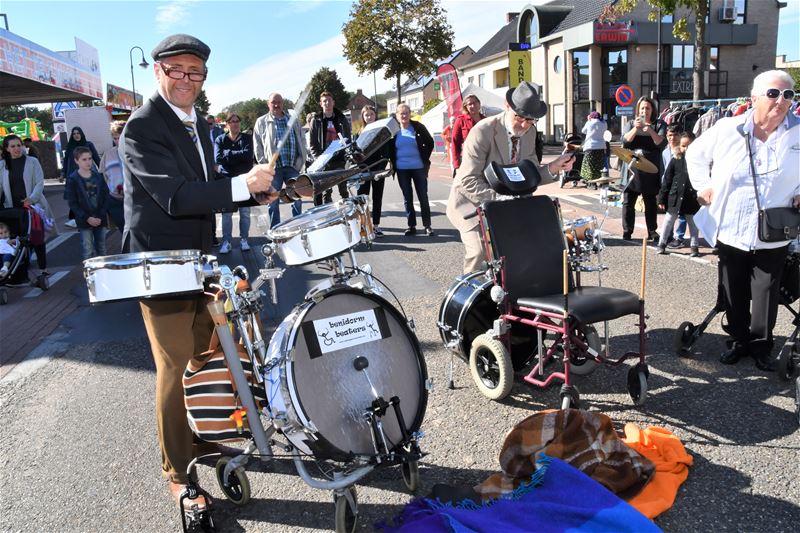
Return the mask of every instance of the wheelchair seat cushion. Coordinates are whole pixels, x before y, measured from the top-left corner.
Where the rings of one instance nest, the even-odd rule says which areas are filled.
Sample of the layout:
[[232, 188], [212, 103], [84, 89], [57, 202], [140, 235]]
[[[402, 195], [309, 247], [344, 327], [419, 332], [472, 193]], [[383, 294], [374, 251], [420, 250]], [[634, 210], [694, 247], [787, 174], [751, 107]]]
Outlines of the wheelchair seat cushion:
[[[570, 292], [568, 298], [569, 314], [583, 324], [590, 324], [606, 320], [610, 320], [631, 314], [639, 314], [639, 299], [637, 295], [624, 290], [607, 287], [581, 287]], [[516, 307], [526, 307], [555, 312], [563, 311], [564, 298], [562, 294], [552, 294], [552, 295], [516, 298]]]

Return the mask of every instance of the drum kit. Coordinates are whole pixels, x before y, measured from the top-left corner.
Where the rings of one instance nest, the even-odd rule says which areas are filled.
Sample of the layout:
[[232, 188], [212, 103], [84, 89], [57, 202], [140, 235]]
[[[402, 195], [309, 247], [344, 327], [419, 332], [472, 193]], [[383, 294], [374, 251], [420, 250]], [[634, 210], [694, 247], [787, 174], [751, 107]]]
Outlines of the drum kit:
[[[358, 509], [354, 484], [375, 468], [399, 465], [405, 486], [412, 492], [419, 486], [420, 432], [431, 384], [412, 320], [383, 297], [384, 289], [371, 274], [371, 266], [358, 264], [353, 247], [374, 239], [367, 197], [355, 194], [360, 182], [377, 177], [358, 163], [400, 129], [394, 118], [371, 123], [355, 143], [343, 141], [327, 151], [319, 164], [280, 191], [286, 201], [309, 197], [346, 180], [351, 198], [309, 210], [268, 230], [269, 243], [261, 248], [266, 261], [253, 280], [241, 265], [232, 269], [195, 250], [136, 253], [94, 258], [84, 262], [84, 272], [91, 302], [96, 303], [216, 290], [221, 297], [208, 304], [233, 382], [246, 412], [251, 438], [239, 456], [221, 458], [216, 465], [217, 480], [226, 496], [237, 505], [245, 505], [251, 496], [245, 466], [253, 456], [267, 462], [275, 456], [273, 449], [291, 458], [301, 479], [313, 488], [334, 491], [336, 532], [354, 531]], [[281, 322], [267, 342], [258, 327], [264, 286], [271, 286], [272, 302], [277, 302], [276, 281], [286, 270], [275, 265], [276, 255], [289, 267], [314, 264], [331, 272], [328, 278], [315, 285]], [[256, 379], [269, 401], [260, 406], [253, 396], [237, 351], [237, 340], [246, 350]], [[185, 531], [214, 531], [211, 514], [196, 508], [181, 515]], [[339, 159], [356, 169], [327, 171], [325, 166]], [[205, 492], [191, 482], [184, 496], [192, 501]], [[321, 474], [312, 477], [306, 465], [314, 462]]]

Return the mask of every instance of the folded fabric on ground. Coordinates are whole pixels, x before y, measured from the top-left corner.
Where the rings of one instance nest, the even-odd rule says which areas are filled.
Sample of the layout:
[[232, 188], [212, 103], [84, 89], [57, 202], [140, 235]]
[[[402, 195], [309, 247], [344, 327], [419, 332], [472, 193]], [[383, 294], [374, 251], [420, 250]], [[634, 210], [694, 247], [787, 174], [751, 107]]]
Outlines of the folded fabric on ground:
[[501, 532], [506, 533], [525, 532], [558, 533], [563, 532], [578, 533], [582, 532], [645, 533], [661, 531], [654, 523], [599, 483], [563, 461], [540, 454], [536, 464], [536, 471], [528, 482], [520, 485], [512, 492], [500, 498], [480, 504], [468, 499], [453, 504], [425, 498], [415, 500], [408, 504], [392, 524], [378, 524], [377, 528], [387, 533], [410, 533], [414, 532], [437, 533]]
[[499, 456], [502, 473], [494, 474], [474, 488], [484, 501], [512, 492], [520, 485], [527, 482], [533, 473], [536, 459], [542, 455], [560, 458], [589, 476], [622, 498], [629, 499], [640, 492], [653, 476], [655, 468], [652, 462], [624, 443], [614, 430], [610, 418], [600, 413], [572, 409], [542, 411], [523, 420], [511, 430], [505, 440]]
[[693, 464], [693, 458], [686, 451], [680, 440], [668, 430], [658, 427], [652, 427], [642, 430], [634, 424], [629, 423], [625, 425], [625, 435], [624, 442], [654, 463], [656, 468], [656, 472], [653, 478], [641, 492], [627, 502], [648, 517], [653, 518], [672, 507], [680, 485], [687, 479], [689, 466]]

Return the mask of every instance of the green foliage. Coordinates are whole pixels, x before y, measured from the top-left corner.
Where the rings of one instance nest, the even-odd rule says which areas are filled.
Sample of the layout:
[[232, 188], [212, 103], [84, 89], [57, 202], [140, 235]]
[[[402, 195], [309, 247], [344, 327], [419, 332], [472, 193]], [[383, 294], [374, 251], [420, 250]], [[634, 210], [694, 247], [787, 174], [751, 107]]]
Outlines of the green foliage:
[[344, 55], [361, 75], [384, 69], [386, 79], [396, 80], [397, 96], [399, 100], [402, 76], [412, 77], [433, 72], [436, 61], [452, 53], [454, 34], [447, 20], [446, 13], [437, 0], [357, 0], [351, 8], [350, 19], [342, 28], [345, 38]]
[[800, 90], [800, 68], [788, 68], [784, 70], [792, 77], [794, 81], [794, 85], [793, 87], [795, 91]]
[[210, 107], [210, 103], [203, 88], [201, 90], [195, 103], [195, 107], [201, 115], [207, 115]]
[[41, 131], [51, 135], [53, 134], [52, 110], [49, 108], [41, 109], [31, 106], [24, 106], [13, 105], [11, 106], [0, 106], [0, 121], [14, 123], [19, 122], [27, 117], [38, 121], [41, 127]]
[[310, 81], [310, 92], [302, 110], [300, 110], [300, 120], [304, 122], [307, 114], [313, 112], [320, 112], [320, 103], [319, 105], [320, 94], [325, 91], [330, 92], [333, 96], [335, 107], [340, 110], [346, 109], [352, 95], [345, 88], [338, 75], [335, 70], [326, 67], [322, 67], [313, 75]]
[[440, 99], [432, 99], [425, 102], [421, 111], [420, 110], [420, 115], [424, 114], [438, 105], [441, 101]]
[[235, 103], [224, 109], [224, 113], [235, 113], [241, 118], [241, 129], [244, 131], [252, 130], [258, 117], [265, 115], [268, 111], [268, 105], [266, 99], [256, 98]]

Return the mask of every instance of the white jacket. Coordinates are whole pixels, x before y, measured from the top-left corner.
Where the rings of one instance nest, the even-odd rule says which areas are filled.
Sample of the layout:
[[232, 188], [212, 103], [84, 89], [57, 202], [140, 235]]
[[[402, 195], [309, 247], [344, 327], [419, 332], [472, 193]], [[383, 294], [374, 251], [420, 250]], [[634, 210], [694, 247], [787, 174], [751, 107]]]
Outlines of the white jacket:
[[[709, 188], [713, 189], [713, 197], [710, 206], [704, 206], [694, 217], [694, 221], [707, 241], [714, 246], [718, 239], [730, 246], [747, 251], [756, 249], [777, 248], [786, 245], [788, 241], [773, 243], [765, 243], [758, 238], [757, 223], [758, 215], [747, 149], [745, 133], [752, 126], [752, 111], [740, 116], [720, 119], [715, 125], [700, 136], [690, 145], [686, 153], [687, 168], [692, 186], [699, 192]], [[776, 140], [776, 157], [779, 172], [758, 178], [761, 209], [792, 206], [793, 197], [800, 194], [800, 118], [789, 113], [786, 119], [773, 134], [778, 136]], [[722, 221], [728, 229], [735, 227], [735, 231], [726, 234], [720, 233]], [[735, 224], [730, 224], [730, 217], [735, 217]]]
[[582, 147], [584, 151], [591, 150], [605, 150], [606, 146], [603, 135], [607, 128], [607, 123], [599, 119], [589, 119], [582, 128], [582, 133], [585, 134], [585, 138]]
[[[43, 209], [49, 218], [53, 218], [53, 214], [44, 194], [44, 176], [42, 168], [39, 162], [36, 158], [26, 155], [23, 173], [23, 179], [27, 195], [34, 205], [38, 205]], [[0, 186], [3, 192], [3, 207], [12, 208], [12, 201], [9, 171], [6, 167], [5, 160], [0, 157]]]

